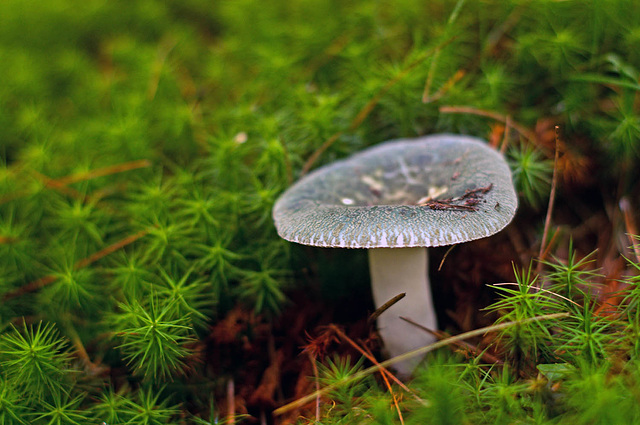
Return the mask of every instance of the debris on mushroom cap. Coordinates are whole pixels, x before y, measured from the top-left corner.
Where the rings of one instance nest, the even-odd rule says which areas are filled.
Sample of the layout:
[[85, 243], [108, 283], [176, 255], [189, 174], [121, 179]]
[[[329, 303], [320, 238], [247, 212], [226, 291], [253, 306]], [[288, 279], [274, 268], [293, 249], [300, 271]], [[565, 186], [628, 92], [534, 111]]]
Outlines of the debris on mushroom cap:
[[486, 237], [498, 232], [512, 220], [517, 206], [517, 198], [513, 187], [510, 169], [502, 156], [480, 139], [466, 136], [440, 134], [420, 138], [389, 141], [318, 169], [298, 181], [277, 200], [273, 210], [273, 218], [279, 235], [286, 240], [303, 244], [326, 247], [368, 248], [387, 247], [423, 247], [449, 245]]

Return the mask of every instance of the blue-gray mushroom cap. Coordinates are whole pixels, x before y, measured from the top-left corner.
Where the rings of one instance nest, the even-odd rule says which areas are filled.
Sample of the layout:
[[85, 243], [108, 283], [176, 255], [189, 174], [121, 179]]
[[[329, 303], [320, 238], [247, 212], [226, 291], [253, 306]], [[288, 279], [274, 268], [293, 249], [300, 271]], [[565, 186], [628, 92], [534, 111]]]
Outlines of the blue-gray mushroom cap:
[[459, 135], [440, 134], [413, 139], [402, 139], [383, 143], [315, 170], [295, 183], [277, 200], [273, 209], [273, 217], [278, 234], [286, 240], [302, 244], [325, 247], [368, 248], [397, 247], [426, 247], [456, 244], [489, 236], [500, 231], [513, 219], [517, 206], [517, 198], [513, 185], [510, 169], [503, 156], [480, 139]]

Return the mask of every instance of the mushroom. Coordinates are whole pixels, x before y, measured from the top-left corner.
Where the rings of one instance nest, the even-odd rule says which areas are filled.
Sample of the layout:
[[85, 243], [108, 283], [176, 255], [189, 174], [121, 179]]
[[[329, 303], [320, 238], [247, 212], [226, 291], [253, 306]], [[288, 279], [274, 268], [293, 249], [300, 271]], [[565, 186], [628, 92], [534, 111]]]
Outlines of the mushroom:
[[[446, 134], [439, 134], [419, 138], [388, 141], [313, 171], [290, 187], [276, 202], [273, 209], [273, 217], [278, 234], [288, 241], [322, 247], [368, 248], [373, 299], [377, 308], [401, 292], [407, 295], [379, 316], [377, 326], [387, 354], [393, 357], [434, 342], [436, 338], [401, 319], [405, 316], [429, 329], [435, 329], [437, 325], [429, 281], [427, 247], [450, 245], [490, 236], [504, 228], [514, 218], [517, 202], [510, 170], [502, 155], [477, 138]], [[398, 374], [409, 376], [421, 358], [395, 363]]]

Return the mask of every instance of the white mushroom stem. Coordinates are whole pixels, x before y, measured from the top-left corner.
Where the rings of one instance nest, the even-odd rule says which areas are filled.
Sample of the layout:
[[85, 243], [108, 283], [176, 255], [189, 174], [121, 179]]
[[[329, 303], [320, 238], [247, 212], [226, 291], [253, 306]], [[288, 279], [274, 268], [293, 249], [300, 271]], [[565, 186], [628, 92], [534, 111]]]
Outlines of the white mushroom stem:
[[[395, 296], [406, 292], [406, 296], [380, 315], [377, 322], [379, 332], [388, 356], [393, 357], [435, 342], [435, 337], [400, 318], [405, 317], [430, 329], [436, 329], [437, 325], [429, 281], [427, 248], [381, 248], [369, 249], [369, 263], [373, 296], [376, 308], [378, 308]], [[393, 365], [401, 376], [409, 376], [420, 361], [420, 356]]]

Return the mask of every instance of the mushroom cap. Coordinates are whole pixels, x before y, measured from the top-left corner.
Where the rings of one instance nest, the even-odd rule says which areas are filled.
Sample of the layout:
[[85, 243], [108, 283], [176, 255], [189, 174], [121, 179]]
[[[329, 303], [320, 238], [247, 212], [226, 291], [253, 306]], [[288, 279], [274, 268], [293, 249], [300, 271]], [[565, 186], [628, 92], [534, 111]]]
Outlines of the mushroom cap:
[[385, 142], [315, 170], [292, 185], [276, 202], [273, 209], [273, 217], [278, 234], [286, 240], [302, 244], [324, 247], [370, 248], [428, 247], [455, 244], [489, 236], [501, 230], [513, 219], [517, 206], [517, 198], [513, 185], [510, 169], [502, 155], [477, 138], [447, 134], [438, 134], [414, 139], [404, 139]]

